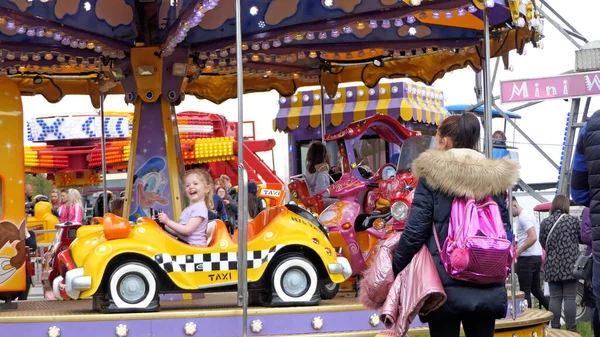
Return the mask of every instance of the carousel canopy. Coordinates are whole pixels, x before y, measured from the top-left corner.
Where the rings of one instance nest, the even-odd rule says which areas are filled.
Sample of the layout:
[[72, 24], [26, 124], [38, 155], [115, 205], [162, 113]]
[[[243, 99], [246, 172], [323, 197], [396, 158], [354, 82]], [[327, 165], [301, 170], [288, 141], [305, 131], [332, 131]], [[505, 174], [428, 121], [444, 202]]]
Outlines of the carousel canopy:
[[403, 82], [380, 84], [372, 88], [364, 86], [340, 87], [334, 96], [325, 95], [323, 103], [321, 101], [320, 90], [300, 90], [291, 97], [280, 97], [280, 109], [274, 122], [275, 130], [287, 132], [300, 128], [319, 128], [321, 123], [321, 102], [324, 108], [326, 125], [335, 127], [372, 116], [378, 113], [391, 116], [405, 121], [420, 122], [430, 124], [439, 124], [448, 113], [444, 106], [444, 96], [442, 92], [427, 86]]
[[[514, 50], [521, 51], [526, 42], [537, 42], [543, 27], [531, 0], [287, 0], [242, 0], [244, 86], [246, 93], [276, 89], [283, 96], [292, 95], [299, 87], [323, 83], [329, 96], [336, 96], [338, 83], [361, 81], [369, 87], [375, 86], [381, 78], [409, 78], [429, 84], [449, 71], [469, 66], [479, 71], [482, 54], [483, 11], [488, 9], [491, 27], [491, 57], [503, 56], [506, 64], [508, 52]], [[0, 0], [0, 74], [10, 75], [19, 85], [23, 94], [42, 94], [52, 103], [69, 94], [84, 94], [92, 96], [93, 103], [97, 106], [100, 93], [124, 93], [122, 84], [137, 71], [141, 77], [149, 70], [131, 66], [133, 48], [157, 46], [156, 56], [165, 60], [179, 53], [187, 54], [187, 63], [170, 63], [169, 72], [186, 77], [184, 88], [186, 93], [218, 103], [236, 96], [235, 0]]]

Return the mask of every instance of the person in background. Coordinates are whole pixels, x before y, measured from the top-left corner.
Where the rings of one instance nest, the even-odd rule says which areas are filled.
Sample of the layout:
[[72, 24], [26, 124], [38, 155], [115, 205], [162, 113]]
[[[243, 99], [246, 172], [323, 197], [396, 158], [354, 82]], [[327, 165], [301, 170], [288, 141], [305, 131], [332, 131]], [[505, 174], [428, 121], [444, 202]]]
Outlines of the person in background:
[[493, 150], [492, 157], [495, 159], [503, 158], [507, 158], [510, 159], [510, 153], [507, 149], [506, 141], [506, 137], [503, 131], [498, 130], [493, 133], [492, 139], [493, 137]]
[[237, 192], [233, 187], [231, 180], [227, 175], [224, 174], [220, 176], [220, 180], [222, 181], [222, 185], [230, 196], [232, 200], [237, 201]]
[[[596, 309], [596, 300], [593, 291], [591, 279], [589, 280], [584, 280], [584, 290], [582, 300], [582, 305], [591, 308], [591, 320], [594, 333], [594, 337], [600, 337], [600, 318], [599, 313]], [[586, 245], [585, 255], [589, 256], [593, 253], [592, 246], [593, 239], [592, 236], [592, 226], [590, 216], [590, 210], [587, 206], [582, 212], [580, 234], [581, 243]], [[593, 278], [593, 270], [592, 272], [592, 280]]]
[[312, 141], [308, 148], [306, 160], [306, 173], [305, 175], [307, 184], [312, 195], [314, 195], [326, 189], [331, 183], [329, 173], [329, 159], [326, 146], [321, 141]]
[[66, 209], [66, 222], [70, 222], [74, 223], [83, 224], [83, 207], [80, 192], [76, 189], [73, 188], [68, 190], [68, 198], [67, 202], [64, 206]]
[[478, 151], [481, 126], [479, 119], [472, 112], [448, 117], [439, 126], [436, 136], [436, 149], [427, 151], [414, 160], [412, 167], [415, 175], [419, 177], [410, 213], [393, 258], [393, 271], [396, 276], [412, 261], [414, 255], [425, 245], [431, 253], [447, 297], [446, 302], [439, 308], [420, 318], [422, 322], [428, 322], [430, 337], [460, 337], [462, 323], [465, 337], [494, 337], [496, 319], [505, 318], [508, 304], [505, 283], [479, 284], [454, 279], [447, 273], [441, 261], [434, 234], [433, 228], [439, 233], [439, 241], [443, 242], [447, 238], [453, 202], [455, 197], [470, 197], [483, 198], [490, 195], [498, 205], [504, 223], [510, 222], [506, 201], [506, 190], [512, 187], [518, 176], [518, 163], [504, 159], [494, 160], [488, 159]]
[[30, 202], [32, 202], [33, 188], [31, 184], [27, 183], [25, 185], [25, 203]]
[[49, 197], [52, 208], [58, 209], [58, 206], [59, 208], [61, 204], [60, 199], [60, 194], [58, 189], [53, 189], [50, 194], [50, 197]]
[[541, 280], [540, 275], [542, 263], [542, 247], [538, 239], [539, 231], [539, 225], [533, 213], [522, 208], [514, 196], [512, 199], [512, 215], [518, 217], [517, 234], [517, 248], [516, 252], [517, 260], [516, 271], [518, 278], [520, 289], [524, 293], [530, 309], [532, 306], [531, 293], [535, 296], [544, 308], [548, 309], [549, 305], [549, 300], [544, 295], [541, 285]]
[[210, 195], [213, 199], [212, 207], [208, 207], [208, 221], [219, 219], [224, 222], [228, 222], [227, 214], [224, 203], [219, 196], [215, 194], [215, 189], [213, 180], [209, 172], [205, 170], [197, 170], [204, 178], [210, 191]]
[[[589, 212], [591, 221], [593, 265], [592, 284], [596, 305], [596, 310], [600, 315], [600, 271], [600, 160], [598, 156], [598, 150], [600, 146], [600, 111], [596, 111], [587, 121], [581, 130], [578, 138], [573, 160], [572, 172], [570, 188], [571, 196], [575, 203], [589, 207]], [[594, 329], [598, 330], [598, 326]]]
[[68, 213], [68, 209], [67, 205], [68, 201], [68, 190], [66, 189], [61, 189], [60, 192], [60, 205], [57, 210], [57, 212], [60, 223], [63, 223], [67, 222]]
[[217, 193], [216, 194], [220, 197], [224, 204], [226, 209], [228, 220], [228, 226], [231, 234], [237, 227], [236, 221], [238, 209], [237, 202], [232, 199], [223, 186], [221, 186], [216, 189]]
[[257, 187], [256, 183], [251, 179], [248, 183], [248, 203], [249, 221], [255, 218], [260, 212], [266, 208], [266, 202], [264, 199], [257, 196]]
[[123, 198], [115, 198], [110, 202], [110, 206], [111, 212], [112, 213], [120, 217], [122, 217], [123, 212], [124, 200]]
[[562, 304], [564, 299], [564, 312], [567, 329], [576, 333], [576, 297], [578, 282], [573, 276], [573, 267], [579, 255], [580, 227], [580, 219], [569, 215], [570, 200], [564, 195], [557, 195], [553, 200], [549, 216], [543, 220], [540, 226], [540, 244], [546, 251], [546, 258], [544, 264], [544, 280], [549, 283], [550, 297], [549, 309], [554, 314], [551, 323], [552, 328], [560, 329], [562, 308]]

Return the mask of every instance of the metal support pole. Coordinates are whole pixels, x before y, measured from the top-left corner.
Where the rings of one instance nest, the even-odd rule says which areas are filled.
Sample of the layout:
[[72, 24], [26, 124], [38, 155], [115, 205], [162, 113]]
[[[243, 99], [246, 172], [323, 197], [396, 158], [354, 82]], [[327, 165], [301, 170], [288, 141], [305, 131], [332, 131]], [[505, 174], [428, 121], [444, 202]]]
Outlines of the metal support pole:
[[325, 102], [324, 94], [325, 92], [323, 84], [321, 74], [319, 77], [320, 91], [321, 100], [320, 98], [321, 111], [320, 119], [321, 131], [321, 135], [322, 143], [325, 144], [326, 127], [325, 122], [326, 124], [325, 115], [325, 107], [324, 100]]
[[[511, 281], [511, 289], [512, 309], [510, 313], [514, 321], [517, 318], [516, 313], [516, 307], [517, 303], [516, 298], [516, 285], [517, 279], [515, 271], [516, 266], [515, 259], [513, 259], [511, 265], [510, 279]], [[513, 234], [513, 244], [515, 241], [515, 227], [513, 223], [512, 204], [512, 189], [508, 189], [508, 205], [507, 205], [509, 216], [509, 223], [511, 230]]]
[[244, 146], [243, 142], [244, 138], [243, 125], [244, 116], [243, 111], [243, 98], [244, 88], [243, 84], [242, 33], [241, 0], [235, 0], [236, 24], [236, 44], [237, 78], [238, 125], [238, 135], [237, 139], [238, 151], [238, 228], [238, 305], [242, 305], [242, 336], [246, 337], [248, 328], [248, 302], [247, 279], [247, 231], [248, 209], [247, 203], [248, 199], [247, 190], [247, 174], [244, 167]]
[[566, 20], [553, 8], [544, 0], [540, 0], [540, 3], [544, 5], [557, 17], [569, 28], [575, 33], [580, 36], [577, 37], [581, 39], [586, 43], [588, 43], [588, 40], [573, 26]]
[[484, 148], [486, 157], [491, 159], [492, 155], [492, 102], [493, 102], [490, 84], [490, 56], [489, 11], [487, 8], [484, 13], [484, 48], [485, 52], [483, 72], [484, 113]]
[[554, 162], [532, 139], [513, 121], [507, 116], [505, 112], [496, 105], [494, 103], [494, 107], [513, 128], [518, 132], [539, 152], [558, 170], [559, 169], [559, 165]]
[[[496, 61], [495, 63], [493, 75], [491, 81], [491, 90], [493, 90], [496, 80], [497, 72], [499, 67], [500, 57], [496, 57]], [[496, 97], [494, 100], [495, 101]]]
[[575, 46], [578, 48], [576, 49], [581, 49], [582, 46], [567, 32], [565, 31], [563, 27], [559, 26], [561, 25], [553, 19], [551, 18], [540, 8], [538, 10], [544, 17], [549, 22]]
[[571, 171], [571, 165], [573, 150], [572, 144], [574, 144], [577, 132], [576, 131], [576, 127], [573, 127], [573, 123], [578, 121], [581, 98], [575, 98], [577, 99], [572, 99], [571, 110], [568, 117], [564, 142], [562, 159], [561, 160], [561, 165], [559, 171], [559, 179], [558, 183], [557, 194], [562, 194], [568, 197], [569, 195], [569, 191]]
[[[481, 99], [478, 103], [468, 106], [463, 110], [466, 112], [471, 112], [478, 108], [479, 107], [485, 104], [484, 103]], [[493, 97], [494, 102], [501, 97], [498, 95]]]
[[104, 94], [100, 93], [100, 108], [101, 130], [101, 148], [102, 170], [102, 175], [103, 197], [103, 208], [105, 214], [108, 210], [107, 183], [107, 176], [106, 153], [106, 146], [105, 129], [105, 125], [104, 100]]

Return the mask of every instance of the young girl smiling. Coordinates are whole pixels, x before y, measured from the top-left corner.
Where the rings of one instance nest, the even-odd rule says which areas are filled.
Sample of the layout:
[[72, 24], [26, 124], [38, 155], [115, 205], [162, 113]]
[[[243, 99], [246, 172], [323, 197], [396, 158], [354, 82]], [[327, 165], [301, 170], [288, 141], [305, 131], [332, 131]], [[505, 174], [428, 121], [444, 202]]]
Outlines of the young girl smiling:
[[197, 170], [192, 170], [187, 172], [185, 179], [185, 192], [189, 202], [189, 206], [184, 209], [181, 215], [179, 222], [172, 221], [165, 213], [158, 214], [158, 220], [165, 225], [165, 229], [191, 245], [196, 246], [207, 246], [207, 240], [206, 232], [208, 219], [208, 208], [212, 207], [213, 198], [211, 190], [202, 173]]

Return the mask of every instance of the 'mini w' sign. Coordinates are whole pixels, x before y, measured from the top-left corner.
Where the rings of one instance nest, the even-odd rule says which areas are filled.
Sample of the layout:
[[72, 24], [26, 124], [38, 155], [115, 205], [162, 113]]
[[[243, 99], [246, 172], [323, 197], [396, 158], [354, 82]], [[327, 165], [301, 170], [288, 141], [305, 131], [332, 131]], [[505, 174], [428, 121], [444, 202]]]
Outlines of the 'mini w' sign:
[[600, 95], [600, 72], [594, 72], [590, 73], [585, 73], [565, 75], [543, 78], [505, 81], [501, 82], [501, 99], [502, 103], [522, 102], [581, 97]]

